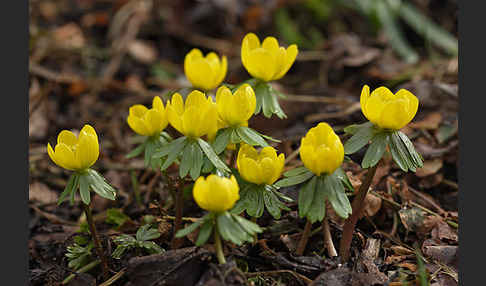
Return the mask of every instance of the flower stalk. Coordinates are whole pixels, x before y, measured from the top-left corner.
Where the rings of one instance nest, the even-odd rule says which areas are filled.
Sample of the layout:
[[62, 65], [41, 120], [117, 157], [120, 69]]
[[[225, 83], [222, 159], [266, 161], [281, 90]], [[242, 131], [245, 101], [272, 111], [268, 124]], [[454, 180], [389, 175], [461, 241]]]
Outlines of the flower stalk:
[[339, 249], [340, 255], [343, 261], [347, 261], [349, 259], [351, 242], [352, 242], [352, 236], [357, 222], [361, 213], [362, 213], [364, 206], [364, 201], [367, 193], [377, 169], [378, 163], [368, 170], [366, 177], [364, 181], [360, 187], [357, 194], [352, 203], [352, 214], [345, 222]]
[[324, 246], [327, 250], [330, 257], [334, 257], [337, 256], [337, 253], [332, 240], [332, 235], [331, 237], [329, 222], [327, 217], [325, 217], [322, 222], [323, 237], [324, 241]]
[[101, 261], [102, 270], [104, 280], [108, 279], [109, 270], [107, 261], [106, 257], [103, 252], [99, 237], [95, 226], [90, 205], [89, 205], [82, 203], [85, 212], [88, 225], [93, 239], [95, 251], [96, 251], [97, 255]]
[[182, 243], [182, 238], [176, 238], [175, 235], [180, 228], [181, 230], [183, 211], [183, 193], [184, 195], [183, 188], [183, 180], [182, 178], [179, 182], [179, 186], [175, 188], [176, 195], [175, 198], [175, 210], [174, 231], [174, 235], [173, 239], [171, 243], [171, 247], [172, 249], [176, 249], [180, 247]]
[[216, 254], [219, 264], [225, 264], [226, 262], [226, 261], [223, 250], [221, 239], [219, 233], [220, 232], [216, 230], [214, 233], [214, 245], [216, 253]]
[[304, 252], [311, 232], [312, 223], [307, 219], [305, 227], [298, 245], [296, 252], [297, 255], [302, 256]]

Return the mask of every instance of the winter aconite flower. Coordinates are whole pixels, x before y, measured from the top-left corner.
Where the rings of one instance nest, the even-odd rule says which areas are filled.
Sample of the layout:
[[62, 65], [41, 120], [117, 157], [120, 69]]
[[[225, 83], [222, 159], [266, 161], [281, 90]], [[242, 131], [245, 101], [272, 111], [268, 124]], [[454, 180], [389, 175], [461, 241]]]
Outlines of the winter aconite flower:
[[341, 164], [344, 158], [344, 149], [340, 139], [334, 132], [330, 125], [324, 122], [322, 122], [310, 129], [305, 136], [301, 139], [300, 156], [304, 166], [318, 176], [323, 173], [332, 174]]
[[218, 117], [216, 104], [213, 101], [211, 97], [206, 97], [205, 94], [197, 90], [193, 90], [186, 98], [185, 102], [180, 94], [176, 93], [172, 96], [171, 100], [167, 102], [167, 112], [169, 123], [178, 131], [188, 137], [194, 138], [198, 138], [214, 131]]
[[221, 177], [217, 175], [212, 174], [205, 178], [201, 176], [195, 182], [193, 190], [193, 196], [196, 202], [202, 209], [213, 212], [222, 212], [231, 209], [235, 203], [239, 198], [239, 186], [233, 174], [230, 178]]
[[266, 37], [261, 45], [259, 38], [253, 33], [249, 33], [243, 38], [241, 49], [241, 57], [243, 65], [251, 76], [266, 81], [278, 80], [284, 76], [290, 68], [295, 60], [299, 50], [295, 44], [291, 45], [286, 49], [284, 47], [280, 47], [277, 40], [273, 37]]
[[226, 76], [227, 68], [227, 60], [225, 56], [222, 56], [221, 59], [213, 52], [208, 53], [205, 57], [199, 49], [192, 49], [186, 56], [184, 62], [184, 69], [186, 76], [193, 86], [194, 87], [207, 91], [215, 88], [220, 85]]
[[151, 136], [159, 134], [168, 124], [168, 121], [165, 108], [161, 99], [158, 95], [153, 98], [152, 108], [150, 109], [142, 105], [138, 104], [131, 106], [129, 110], [129, 115], [127, 119], [127, 122], [131, 129], [138, 134], [145, 136]]
[[244, 144], [240, 147], [237, 159], [237, 166], [241, 176], [247, 181], [258, 185], [263, 184], [272, 185], [280, 176], [284, 166], [285, 156], [283, 153], [277, 156], [276, 150], [270, 146], [264, 148], [259, 152], [255, 150], [251, 145]]
[[64, 130], [60, 132], [57, 138], [57, 143], [54, 150], [48, 142], [47, 149], [49, 157], [59, 166], [65, 169], [73, 171], [82, 171], [92, 166], [97, 161], [99, 154], [99, 148], [98, 137], [94, 128], [89, 125], [85, 125], [81, 130], [78, 137], [69, 130]]
[[233, 94], [230, 89], [225, 86], [221, 86], [217, 91], [216, 96], [216, 101], [218, 113], [220, 118], [226, 126], [248, 126], [247, 122], [254, 113], [256, 105], [256, 99], [254, 91], [249, 84], [242, 84]]
[[387, 87], [380, 87], [376, 89], [370, 94], [370, 89], [368, 85], [365, 85], [362, 90], [360, 101], [362, 112], [369, 121], [378, 126], [384, 129], [399, 130], [410, 122], [414, 117], [418, 109], [419, 101], [415, 95], [404, 89], [400, 89], [395, 95]]

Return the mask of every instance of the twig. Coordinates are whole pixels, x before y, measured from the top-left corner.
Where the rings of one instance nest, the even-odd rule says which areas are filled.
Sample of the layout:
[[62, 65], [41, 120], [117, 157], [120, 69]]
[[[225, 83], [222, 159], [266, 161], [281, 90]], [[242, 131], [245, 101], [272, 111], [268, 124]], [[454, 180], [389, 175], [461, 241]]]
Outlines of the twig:
[[334, 97], [317, 96], [305, 95], [296, 95], [286, 94], [284, 98], [282, 98], [282, 100], [287, 101], [302, 102], [313, 103], [329, 103], [341, 105], [348, 105], [353, 103], [352, 101], [347, 99]]
[[321, 113], [313, 114], [309, 115], [304, 118], [305, 122], [311, 122], [320, 121], [326, 119], [333, 118], [344, 117], [357, 111], [361, 109], [360, 103], [356, 102], [344, 110], [343, 111], [327, 113]]
[[118, 272], [113, 276], [112, 277], [101, 284], [98, 286], [108, 286], [114, 283], [115, 282], [125, 274], [126, 270], [126, 268], [124, 268]]
[[249, 277], [262, 276], [279, 274], [284, 273], [288, 273], [297, 278], [302, 280], [308, 285], [312, 283], [312, 280], [311, 280], [303, 275], [300, 274], [292, 271], [291, 270], [287, 270], [283, 269], [285, 270], [280, 270], [266, 271], [260, 272], [246, 273], [245, 276]]

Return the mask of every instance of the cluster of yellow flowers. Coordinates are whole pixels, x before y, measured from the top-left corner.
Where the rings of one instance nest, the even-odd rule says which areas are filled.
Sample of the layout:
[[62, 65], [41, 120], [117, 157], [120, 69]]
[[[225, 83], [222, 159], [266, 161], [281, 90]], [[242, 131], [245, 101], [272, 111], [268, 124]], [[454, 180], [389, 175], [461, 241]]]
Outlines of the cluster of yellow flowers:
[[[299, 212], [302, 204], [306, 210], [301, 212], [309, 218], [308, 212], [313, 212], [311, 221], [324, 216], [324, 199], [331, 200], [331, 204], [344, 218], [352, 210], [336, 173], [342, 164], [345, 154], [353, 153], [371, 141], [371, 146], [378, 146], [381, 153], [366, 152], [364, 160], [369, 167], [377, 163], [388, 146], [394, 160], [405, 170], [421, 167], [422, 160], [406, 137], [399, 130], [413, 119], [418, 109], [419, 101], [412, 93], [403, 89], [394, 94], [385, 87], [380, 87], [371, 92], [366, 84], [362, 90], [360, 100], [362, 112], [370, 123], [359, 125], [359, 134], [350, 138], [344, 147], [339, 137], [328, 123], [322, 121], [307, 131], [300, 143], [300, 157], [304, 167], [294, 172], [295, 178], [284, 174], [287, 178], [277, 182], [281, 176], [285, 165], [285, 154], [277, 154], [276, 148], [262, 144], [246, 144], [246, 140], [234, 141], [233, 135], [251, 137], [258, 133], [238, 134], [248, 129], [248, 121], [258, 108], [259, 101], [254, 89], [248, 82], [231, 89], [222, 83], [227, 73], [227, 59], [211, 52], [204, 56], [200, 50], [192, 49], [184, 59], [184, 72], [194, 88], [185, 98], [176, 91], [164, 105], [160, 97], [154, 96], [151, 109], [139, 104], [130, 107], [127, 122], [133, 132], [148, 137], [143, 146], [149, 159], [158, 147], [181, 144], [173, 149], [167, 148], [162, 153], [172, 158], [161, 167], [168, 166], [187, 149], [193, 157], [180, 159], [180, 171], [184, 162], [199, 166], [195, 171], [191, 169], [190, 173], [194, 180], [193, 195], [195, 201], [201, 208], [237, 224], [241, 218], [226, 218], [226, 211], [232, 209], [239, 201], [250, 199], [240, 191], [240, 187], [234, 175], [228, 177], [212, 174], [200, 176], [204, 153], [215, 166], [219, 159], [217, 152], [211, 151], [212, 146], [200, 138], [204, 136], [213, 143], [219, 130], [227, 128], [237, 132], [229, 134], [224, 148], [237, 148], [236, 167], [243, 181], [252, 185], [260, 197], [259, 201], [265, 204], [273, 216], [280, 217], [280, 209], [287, 208], [279, 201], [267, 202], [272, 198], [276, 199], [277, 190], [282, 186], [308, 182], [299, 196]], [[268, 37], [261, 43], [256, 34], [250, 33], [244, 37], [241, 47], [241, 61], [249, 74], [262, 82], [277, 80], [283, 77], [295, 61], [298, 51], [296, 44], [284, 49], [274, 37]], [[54, 150], [49, 143], [47, 149], [50, 158], [58, 165], [77, 174], [86, 174], [99, 157], [98, 137], [93, 127], [85, 125], [77, 136], [69, 130], [60, 131]], [[241, 237], [235, 236], [225, 230], [223, 236], [237, 243], [250, 239], [251, 235], [261, 231], [257, 226], [244, 222], [247, 233]], [[185, 136], [171, 142], [158, 141], [168, 124]], [[89, 192], [82, 182], [81, 193], [84, 202], [89, 202]], [[105, 186], [94, 178], [93, 188], [102, 194]], [[186, 165], [180, 175], [182, 179], [192, 167]], [[214, 100], [209, 91], [217, 88]], [[260, 150], [255, 149], [252, 145], [266, 146]], [[313, 202], [316, 197], [323, 200], [318, 203]]]

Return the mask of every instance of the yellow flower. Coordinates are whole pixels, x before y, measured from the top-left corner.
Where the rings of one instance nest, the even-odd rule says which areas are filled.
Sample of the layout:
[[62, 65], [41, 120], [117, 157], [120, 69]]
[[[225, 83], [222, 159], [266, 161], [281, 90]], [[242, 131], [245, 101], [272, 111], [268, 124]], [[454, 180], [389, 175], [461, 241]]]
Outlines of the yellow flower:
[[330, 125], [324, 122], [322, 122], [310, 129], [305, 136], [301, 139], [300, 156], [304, 166], [318, 176], [322, 173], [332, 174], [342, 163], [344, 156], [344, 149], [340, 139], [334, 132]]
[[99, 154], [99, 146], [97, 134], [93, 127], [89, 125], [85, 125], [80, 132], [78, 137], [70, 131], [64, 130], [60, 132], [57, 138], [57, 143], [54, 150], [48, 142], [47, 148], [48, 154], [52, 161], [59, 166], [68, 170], [77, 171], [85, 170], [91, 166], [97, 161]]
[[254, 33], [248, 33], [244, 38], [242, 42], [241, 53], [242, 62], [249, 74], [256, 78], [266, 81], [277, 80], [283, 77], [290, 68], [295, 60], [299, 50], [295, 44], [290, 45], [286, 50], [284, 47], [279, 47], [278, 41], [273, 37], [266, 37], [261, 45], [259, 39]]
[[232, 208], [237, 200], [239, 199], [239, 187], [237, 181], [233, 175], [229, 178], [222, 177], [212, 174], [205, 178], [202, 176], [197, 179], [193, 188], [193, 196], [197, 204], [203, 209], [214, 212], [222, 212]]
[[283, 153], [277, 156], [276, 150], [271, 145], [264, 148], [258, 153], [251, 145], [243, 144], [240, 148], [237, 159], [237, 166], [241, 175], [246, 181], [258, 184], [265, 184], [272, 185], [280, 176], [284, 166], [285, 156]]
[[404, 89], [400, 89], [395, 95], [387, 87], [380, 87], [376, 89], [370, 94], [369, 86], [365, 85], [362, 90], [360, 101], [362, 112], [369, 121], [384, 129], [399, 130], [410, 122], [414, 117], [418, 109], [419, 101], [415, 95]]
[[138, 104], [134, 105], [129, 108], [129, 115], [126, 121], [133, 131], [141, 135], [148, 136], [152, 136], [158, 134], [168, 125], [168, 121], [165, 108], [161, 99], [158, 95], [153, 98], [152, 108], [149, 109], [142, 105]]
[[168, 121], [178, 131], [188, 137], [193, 138], [197, 138], [213, 132], [218, 119], [217, 108], [211, 97], [207, 97], [201, 92], [197, 90], [193, 90], [187, 97], [184, 104], [182, 97], [179, 93], [175, 93], [167, 104], [166, 108], [167, 108]]
[[248, 121], [255, 111], [256, 103], [256, 99], [254, 91], [249, 84], [243, 84], [232, 94], [231, 90], [225, 86], [221, 86], [217, 91], [216, 96], [216, 103], [219, 116], [225, 125], [234, 127], [237, 126], [248, 126]]
[[225, 78], [227, 70], [227, 60], [225, 56], [221, 56], [221, 61], [216, 53], [212, 52], [208, 53], [205, 58], [199, 49], [193, 49], [185, 56], [184, 65], [184, 69], [186, 76], [193, 86], [193, 87], [202, 89], [206, 91], [216, 88]]

